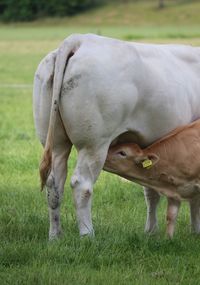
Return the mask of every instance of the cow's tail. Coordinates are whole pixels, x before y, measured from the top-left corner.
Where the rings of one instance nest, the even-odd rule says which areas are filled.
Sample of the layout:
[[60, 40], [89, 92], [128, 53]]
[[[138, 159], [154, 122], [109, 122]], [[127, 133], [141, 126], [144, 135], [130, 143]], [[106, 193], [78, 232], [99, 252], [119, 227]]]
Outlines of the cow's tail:
[[63, 78], [66, 66], [70, 57], [74, 55], [75, 51], [80, 47], [81, 41], [81, 35], [72, 35], [63, 41], [58, 50], [57, 56], [56, 58], [54, 75], [53, 88], [52, 102], [50, 115], [49, 126], [43, 156], [41, 160], [40, 167], [39, 171], [40, 171], [41, 186], [41, 190], [43, 190], [52, 167], [52, 159], [53, 143], [55, 130], [55, 126], [57, 115], [59, 108], [60, 95]]

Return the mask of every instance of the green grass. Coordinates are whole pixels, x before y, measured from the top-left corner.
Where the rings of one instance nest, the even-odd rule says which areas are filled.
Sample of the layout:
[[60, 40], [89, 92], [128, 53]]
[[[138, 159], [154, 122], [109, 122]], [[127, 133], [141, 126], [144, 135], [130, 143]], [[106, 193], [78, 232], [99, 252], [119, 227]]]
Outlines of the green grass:
[[[95, 186], [93, 201], [93, 219], [96, 235], [94, 239], [79, 238], [69, 181], [76, 161], [76, 154], [73, 150], [69, 163], [69, 172], [64, 199], [61, 212], [64, 235], [60, 240], [52, 243], [48, 243], [48, 217], [45, 193], [39, 191], [38, 165], [42, 149], [35, 135], [32, 114], [32, 84], [34, 72], [41, 58], [49, 51], [56, 48], [60, 41], [72, 32], [99, 32], [103, 34], [120, 38], [137, 39], [144, 41], [169, 42], [182, 42], [196, 45], [200, 44], [200, 40], [197, 20], [192, 20], [191, 25], [173, 28], [174, 23], [169, 23], [165, 26], [156, 27], [155, 23], [148, 27], [142, 24], [138, 27], [125, 26], [113, 23], [107, 26], [105, 21], [100, 30], [98, 25], [89, 25], [88, 18], [84, 26], [81, 23], [83, 15], [71, 20], [70, 24], [66, 26], [63, 19], [58, 23], [58, 27], [53, 26], [53, 21], [45, 20], [40, 28], [38, 21], [34, 24], [11, 26], [0, 25], [0, 178], [0, 284], [4, 285], [27, 284], [56, 284], [92, 284], [137, 284], [141, 285], [158, 284], [200, 284], [200, 278], [200, 241], [198, 237], [189, 233], [189, 213], [188, 206], [183, 203], [178, 220], [174, 239], [170, 241], [165, 238], [165, 218], [166, 200], [162, 199], [159, 209], [159, 216], [160, 232], [153, 236], [148, 236], [143, 233], [146, 213], [146, 208], [141, 187], [123, 180], [113, 175], [106, 173], [102, 173]], [[112, 4], [101, 8], [101, 13], [97, 10], [91, 12], [92, 17], [96, 18], [95, 13], [99, 14], [113, 9]], [[181, 5], [182, 9], [189, 6]], [[75, 27], [73, 21], [78, 21]], [[177, 31], [182, 31], [183, 36]]]

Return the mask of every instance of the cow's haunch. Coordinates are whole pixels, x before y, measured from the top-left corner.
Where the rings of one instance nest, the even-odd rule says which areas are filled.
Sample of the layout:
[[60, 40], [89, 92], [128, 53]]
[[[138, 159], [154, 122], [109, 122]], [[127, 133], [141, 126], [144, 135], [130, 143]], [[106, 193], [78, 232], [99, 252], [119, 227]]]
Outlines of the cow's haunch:
[[[123, 143], [123, 133], [132, 133], [137, 143], [142, 146], [146, 146], [178, 126], [189, 123], [195, 118], [200, 117], [200, 83], [199, 79], [200, 69], [200, 49], [188, 46], [170, 45], [156, 45], [131, 43], [89, 34], [90, 35], [73, 35], [64, 40], [60, 47], [45, 57], [39, 65], [35, 75], [34, 86], [34, 115], [36, 130], [41, 142], [45, 147], [41, 171], [42, 185], [48, 184], [48, 174], [54, 182], [48, 191], [49, 195], [48, 201], [50, 216], [50, 238], [57, 237], [60, 232], [59, 213], [59, 208], [66, 176], [66, 163], [73, 143], [78, 152], [78, 161], [72, 179], [72, 185], [77, 213], [77, 217], [81, 234], [92, 234], [93, 230], [91, 218], [91, 202], [93, 186], [103, 167], [110, 144], [117, 136]], [[150, 212], [147, 218], [146, 230], [151, 231], [156, 227], [156, 215], [154, 210], [157, 204], [153, 190], [146, 189], [148, 208]]]

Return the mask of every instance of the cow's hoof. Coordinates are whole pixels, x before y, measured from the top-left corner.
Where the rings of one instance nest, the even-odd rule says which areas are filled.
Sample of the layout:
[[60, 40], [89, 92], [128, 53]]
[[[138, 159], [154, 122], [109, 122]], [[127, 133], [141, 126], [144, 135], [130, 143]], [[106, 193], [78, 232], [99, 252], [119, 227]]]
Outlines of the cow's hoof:
[[57, 232], [49, 232], [49, 241], [54, 241], [60, 239], [60, 238], [62, 235], [62, 231], [60, 230]]
[[82, 238], [86, 237], [93, 238], [95, 237], [95, 233], [93, 229], [92, 230], [88, 232], [84, 232], [80, 233], [80, 237]]

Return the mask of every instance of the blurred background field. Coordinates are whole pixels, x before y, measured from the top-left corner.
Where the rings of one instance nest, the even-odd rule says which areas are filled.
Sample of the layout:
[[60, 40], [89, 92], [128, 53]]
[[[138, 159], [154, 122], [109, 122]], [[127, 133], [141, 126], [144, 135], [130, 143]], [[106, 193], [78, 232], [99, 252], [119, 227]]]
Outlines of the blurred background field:
[[[173, 242], [165, 239], [165, 214], [166, 202], [163, 198], [159, 209], [160, 232], [152, 237], [144, 235], [143, 231], [146, 214], [146, 209], [141, 187], [123, 180], [113, 175], [106, 173], [102, 173], [95, 186], [93, 208], [93, 217], [96, 234], [95, 240], [79, 239], [69, 182], [76, 160], [76, 151], [72, 153], [69, 163], [69, 174], [66, 186], [66, 190], [61, 212], [62, 216], [64, 236], [61, 240], [52, 244], [48, 244], [48, 215], [45, 194], [39, 191], [38, 165], [42, 149], [35, 135], [32, 114], [32, 86], [34, 73], [41, 59], [50, 51], [58, 47], [59, 43], [71, 33], [94, 33], [126, 40], [145, 42], [188, 44], [200, 47], [200, 1], [174, 0], [164, 0], [165, 8], [158, 9], [159, 1], [155, 0], [144, 0], [126, 1], [106, 1], [94, 7], [69, 16], [55, 17], [40, 16], [32, 21], [1, 21], [0, 26], [0, 198], [1, 202], [0, 213], [0, 284], [103, 284], [196, 284], [200, 284], [200, 260], [199, 256], [200, 244], [199, 237], [189, 234], [189, 210], [187, 205], [183, 203], [178, 220], [177, 229]], [[2, 1], [0, 1], [0, 14], [2, 11]]]

